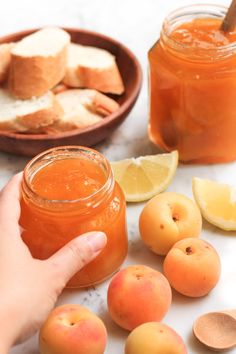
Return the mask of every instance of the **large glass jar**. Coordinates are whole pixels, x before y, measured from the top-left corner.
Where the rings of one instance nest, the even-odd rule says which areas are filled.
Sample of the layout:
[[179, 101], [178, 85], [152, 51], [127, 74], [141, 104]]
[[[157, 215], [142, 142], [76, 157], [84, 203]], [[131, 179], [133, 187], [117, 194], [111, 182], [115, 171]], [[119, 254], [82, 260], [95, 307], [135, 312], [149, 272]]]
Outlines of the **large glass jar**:
[[150, 78], [150, 107], [149, 136], [152, 141], [163, 149], [169, 151], [177, 149], [181, 160], [185, 162], [198, 162], [207, 163], [224, 162], [236, 159], [236, 32], [224, 33], [219, 29], [226, 12], [226, 7], [211, 5], [197, 5], [185, 7], [171, 13], [164, 22], [161, 33], [160, 40], [149, 50]]
[[110, 165], [103, 155], [94, 150], [82, 147], [73, 146], [54, 148], [40, 154], [31, 160], [25, 168], [23, 177], [20, 225], [23, 231], [21, 236], [35, 258], [44, 259], [49, 257], [69, 241], [80, 234], [93, 230], [105, 232], [108, 240], [105, 248], [98, 257], [76, 274], [69, 283], [68, 287], [80, 287], [89, 286], [105, 279], [117, 269], [125, 259], [127, 252], [126, 207], [124, 196], [119, 186], [114, 180]]

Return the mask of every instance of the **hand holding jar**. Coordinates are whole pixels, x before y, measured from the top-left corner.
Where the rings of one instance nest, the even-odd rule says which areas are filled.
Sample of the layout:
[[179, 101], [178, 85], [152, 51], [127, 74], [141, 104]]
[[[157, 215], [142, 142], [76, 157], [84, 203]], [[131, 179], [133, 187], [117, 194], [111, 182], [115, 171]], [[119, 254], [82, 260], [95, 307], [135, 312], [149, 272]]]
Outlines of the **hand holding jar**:
[[18, 222], [20, 215], [20, 188], [22, 180], [22, 174], [18, 174], [12, 178], [5, 188], [0, 192], [0, 227], [1, 231], [0, 244], [0, 272], [1, 284], [0, 289], [1, 293], [0, 306], [0, 311], [3, 325], [1, 330], [0, 353], [7, 353], [10, 347], [14, 344], [22, 341], [33, 334], [39, 327], [52, 309], [58, 297], [68, 280], [80, 269], [86, 264], [98, 255], [106, 243], [106, 238], [104, 234], [100, 232], [92, 232], [75, 238], [69, 243], [48, 259], [43, 261], [37, 260], [32, 257], [28, 249], [21, 238], [21, 231]]
[[78, 235], [95, 230], [103, 231], [107, 236], [107, 244], [102, 253], [91, 263], [85, 267], [70, 280], [68, 287], [86, 287], [102, 281], [118, 269], [124, 260], [127, 254], [126, 207], [125, 199], [121, 189], [114, 179], [110, 165], [103, 155], [96, 151], [88, 148], [73, 146], [67, 146], [48, 150], [33, 158], [25, 168], [22, 189], [21, 215], [20, 224], [23, 230], [22, 237], [34, 257], [38, 259], [44, 259], [49, 257], [68, 242]]

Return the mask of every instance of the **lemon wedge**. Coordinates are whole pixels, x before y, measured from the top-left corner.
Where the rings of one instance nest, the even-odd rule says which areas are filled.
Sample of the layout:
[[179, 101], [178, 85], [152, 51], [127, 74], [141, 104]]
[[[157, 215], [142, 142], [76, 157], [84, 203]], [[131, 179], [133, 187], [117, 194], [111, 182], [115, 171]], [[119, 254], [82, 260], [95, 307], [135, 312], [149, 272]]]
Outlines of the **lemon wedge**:
[[127, 202], [139, 202], [147, 200], [166, 189], [170, 183], [175, 174], [178, 163], [178, 151], [172, 151], [174, 152], [164, 154], [152, 155], [135, 158], [126, 159], [114, 162], [111, 162], [112, 169], [116, 180], [120, 185], [124, 192]]
[[203, 216], [207, 221], [220, 228], [224, 230], [236, 230], [236, 188], [226, 184], [222, 184], [211, 180], [197, 178], [193, 178], [193, 182], [192, 184], [194, 197], [200, 209]]

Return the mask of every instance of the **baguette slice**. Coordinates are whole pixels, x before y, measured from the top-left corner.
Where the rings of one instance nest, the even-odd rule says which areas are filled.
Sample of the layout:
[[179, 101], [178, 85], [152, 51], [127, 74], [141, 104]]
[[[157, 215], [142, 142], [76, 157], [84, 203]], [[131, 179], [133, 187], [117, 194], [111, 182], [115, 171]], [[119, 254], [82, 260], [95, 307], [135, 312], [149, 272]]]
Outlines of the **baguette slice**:
[[36, 32], [24, 38], [15, 45], [11, 52], [12, 57], [9, 76], [9, 87], [12, 93], [18, 98], [25, 99], [35, 96], [41, 96], [61, 81], [65, 75], [67, 56], [67, 51], [70, 41], [70, 37], [68, 33], [61, 29], [57, 28], [47, 28]]
[[70, 100], [71, 98], [81, 104], [91, 112], [105, 117], [111, 114], [116, 111], [119, 107], [119, 105], [116, 101], [101, 93], [95, 90], [91, 89], [69, 89], [71, 90], [66, 90], [63, 95], [57, 95], [56, 97], [59, 99], [66, 99]]
[[7, 43], [5, 44], [1, 44], [0, 47], [0, 83], [4, 82], [6, 80], [8, 73], [10, 65], [11, 57], [11, 49], [13, 48], [14, 44], [15, 43]]
[[105, 93], [122, 94], [124, 91], [124, 86], [122, 80], [115, 58], [112, 54], [105, 50], [94, 47], [80, 45], [71, 43], [69, 47], [68, 54], [68, 62], [65, 76], [63, 82], [67, 85], [73, 87], [84, 87], [98, 90]]
[[20, 100], [13, 97], [9, 91], [5, 89], [0, 89], [0, 129], [2, 130], [32, 133], [35, 132], [39, 133], [44, 131], [44, 127], [51, 124], [60, 118], [64, 113], [61, 107], [55, 98], [52, 92], [48, 92], [42, 96], [37, 98], [33, 98], [26, 100]]
[[66, 84], [60, 83], [58, 84], [51, 89], [52, 92], [54, 92], [52, 93], [56, 95], [57, 94], [65, 91], [69, 89], [68, 86], [64, 85]]
[[[53, 125], [46, 127], [46, 132], [50, 134], [58, 132], [61, 132], [80, 128], [84, 128], [91, 125], [95, 124], [101, 121], [102, 119], [101, 115], [97, 114], [91, 110], [86, 107], [92, 105], [91, 100], [92, 100], [90, 90], [71, 89], [60, 93], [55, 96], [64, 111], [64, 115], [56, 122]], [[88, 91], [87, 93], [82, 91]]]

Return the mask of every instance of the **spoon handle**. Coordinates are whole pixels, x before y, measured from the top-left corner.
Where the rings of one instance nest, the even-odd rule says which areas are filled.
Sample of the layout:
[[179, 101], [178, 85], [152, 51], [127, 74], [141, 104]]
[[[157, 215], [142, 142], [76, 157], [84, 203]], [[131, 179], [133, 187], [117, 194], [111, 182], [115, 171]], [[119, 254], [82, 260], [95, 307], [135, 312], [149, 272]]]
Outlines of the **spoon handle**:
[[225, 32], [228, 32], [233, 31], [236, 25], [236, 0], [232, 0], [231, 4], [223, 21], [221, 26], [221, 30]]

